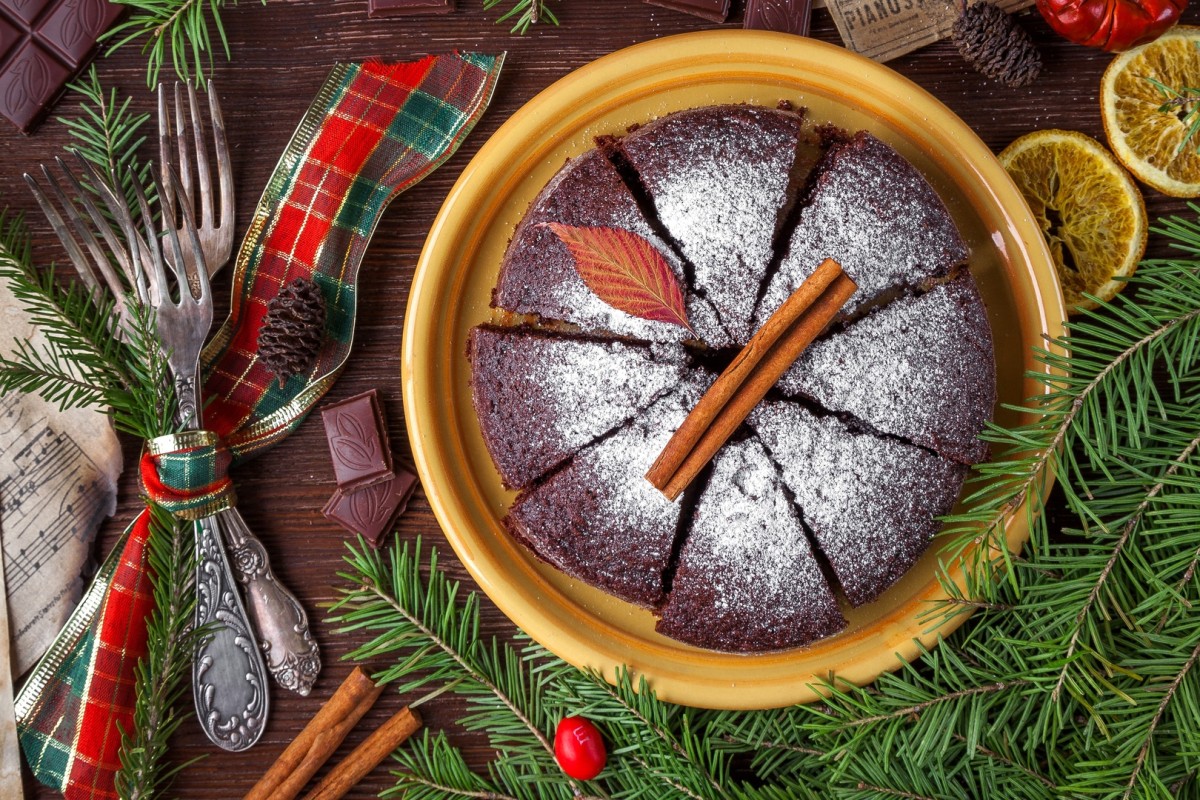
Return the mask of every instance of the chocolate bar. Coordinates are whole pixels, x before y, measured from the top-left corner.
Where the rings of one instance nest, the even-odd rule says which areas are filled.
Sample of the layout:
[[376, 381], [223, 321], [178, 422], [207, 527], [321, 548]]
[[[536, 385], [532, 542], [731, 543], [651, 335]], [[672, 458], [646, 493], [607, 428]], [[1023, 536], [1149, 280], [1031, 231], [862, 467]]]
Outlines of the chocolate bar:
[[406, 470], [402, 470], [387, 481], [353, 491], [339, 488], [323, 509], [323, 514], [353, 533], [361, 534], [374, 547], [378, 547], [382, 536], [388, 531], [396, 518], [403, 513], [416, 487], [417, 477]]
[[724, 22], [728, 16], [730, 9], [730, 0], [643, 0], [649, 4], [686, 13], [714, 22]]
[[811, 13], [811, 0], [747, 0], [744, 16], [743, 27], [747, 29], [756, 29], [789, 33], [801, 36], [807, 36], [809, 32]]
[[368, 18], [374, 18], [449, 13], [455, 9], [455, 0], [368, 0]]
[[322, 415], [337, 482], [340, 488], [352, 490], [387, 481], [393, 474], [391, 449], [388, 443], [387, 426], [376, 390], [371, 390], [323, 408]]
[[0, 0], [0, 113], [25, 134], [31, 133], [46, 115], [71, 78], [85, 66], [97, 49], [97, 40], [120, 16], [125, 7], [105, 0]]

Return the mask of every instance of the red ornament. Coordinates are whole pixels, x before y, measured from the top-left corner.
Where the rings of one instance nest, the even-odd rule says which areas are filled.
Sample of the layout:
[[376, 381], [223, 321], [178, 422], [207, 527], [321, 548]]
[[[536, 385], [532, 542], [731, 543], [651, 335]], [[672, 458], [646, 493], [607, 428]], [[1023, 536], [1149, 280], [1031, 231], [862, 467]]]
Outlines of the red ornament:
[[602, 736], [594, 724], [585, 718], [570, 716], [562, 719], [556, 728], [555, 741], [555, 756], [560, 767], [568, 776], [581, 780], [590, 780], [596, 777], [604, 768], [606, 761], [606, 749]]
[[1063, 37], [1073, 42], [1113, 52], [1123, 51], [1154, 40], [1175, 24], [1188, 4], [1188, 0], [1037, 0], [1037, 7], [1050, 26]]

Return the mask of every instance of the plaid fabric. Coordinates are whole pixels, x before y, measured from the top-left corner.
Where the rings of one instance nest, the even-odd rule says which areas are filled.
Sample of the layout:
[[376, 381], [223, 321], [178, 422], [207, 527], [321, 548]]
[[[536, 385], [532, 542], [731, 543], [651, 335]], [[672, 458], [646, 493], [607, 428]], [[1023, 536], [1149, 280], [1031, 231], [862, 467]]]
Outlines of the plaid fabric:
[[[404, 64], [336, 65], [290, 141], [261, 199], [237, 258], [231, 314], [202, 355], [206, 420], [213, 439], [165, 448], [142, 462], [143, 484], [187, 512], [222, 496], [225, 467], [265, 449], [293, 431], [337, 378], [350, 352], [355, 318], [358, 266], [387, 202], [426, 176], [454, 153], [488, 104], [504, 57], [455, 53]], [[69, 798], [113, 799], [121, 730], [132, 730], [135, 662], [145, 653], [145, 618], [150, 609], [144, 556], [148, 527], [144, 513], [126, 540], [100, 610], [82, 614], [36, 668], [18, 698], [18, 720], [24, 752], [39, 780], [60, 790]], [[309, 374], [290, 378], [283, 386], [256, 359], [256, 343], [267, 305], [284, 284], [298, 277], [309, 278], [322, 288], [328, 309], [324, 343]]]
[[233, 457], [218, 435], [211, 431], [201, 430], [159, 437], [148, 443], [139, 465], [143, 485], [148, 497], [177, 517], [188, 520], [198, 520], [234, 505], [236, 497], [227, 472]]

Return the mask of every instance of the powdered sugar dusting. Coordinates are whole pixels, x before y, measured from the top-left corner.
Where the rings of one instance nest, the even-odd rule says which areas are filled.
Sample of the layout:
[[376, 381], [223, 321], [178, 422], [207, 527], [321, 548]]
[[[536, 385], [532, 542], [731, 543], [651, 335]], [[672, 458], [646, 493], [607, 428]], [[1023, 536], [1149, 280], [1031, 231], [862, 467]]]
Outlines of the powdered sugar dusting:
[[[590, 332], [608, 332], [653, 341], [679, 341], [691, 335], [678, 325], [644, 320], [619, 310], [601, 300], [579, 277], [569, 250], [544, 223], [555, 222], [573, 226], [619, 228], [646, 238], [664, 257], [682, 287], [686, 285], [683, 267], [669, 246], [656, 235], [616, 171], [602, 152], [593, 149], [567, 164], [541, 192], [517, 230], [505, 256], [493, 304], [515, 312], [573, 323]], [[687, 296], [685, 301], [690, 323], [702, 338], [719, 347], [727, 342], [710, 306], [699, 297]]]
[[622, 423], [678, 383], [685, 370], [686, 355], [678, 345], [658, 345], [654, 349], [620, 342], [531, 332], [525, 329], [481, 327], [472, 332], [472, 357], [477, 376], [474, 382], [475, 404], [492, 455], [509, 486], [523, 486], [591, 441]]
[[997, 391], [992, 338], [986, 312], [971, 275], [966, 272], [948, 284], [939, 286], [922, 296], [897, 300], [827, 339], [813, 343], [777, 385], [784, 393], [809, 397], [828, 410], [849, 413], [880, 431], [907, 439], [956, 460], [971, 464], [987, 458], [987, 445], [977, 438], [992, 413]]
[[766, 401], [751, 414], [749, 421], [781, 469], [782, 475], [850, 601], [857, 606], [874, 599], [904, 574], [924, 551], [940, 526], [935, 517], [950, 512], [965, 478], [966, 467], [896, 441], [853, 432], [834, 417], [817, 417], [796, 403]]
[[621, 141], [622, 148], [650, 196], [660, 220], [695, 269], [695, 289], [715, 303], [727, 330], [740, 345], [753, 334], [752, 316], [759, 289], [773, 255], [773, 244], [778, 221], [789, 201], [790, 175], [799, 142], [801, 118], [791, 113], [744, 105], [679, 112], [639, 129]]
[[774, 467], [759, 441], [751, 439], [723, 447], [714, 463], [712, 475], [701, 497], [680, 560], [673, 587], [664, 609], [660, 630], [685, 641], [726, 650], [760, 650], [796, 646], [836, 632], [845, 624], [817, 563], [796, 512], [783, 489]]
[[926, 279], [944, 274], [967, 259], [967, 248], [946, 208], [924, 177], [891, 148], [863, 131], [847, 144], [836, 146], [827, 157], [812, 192], [809, 204], [801, 213], [782, 264], [763, 297], [757, 315], [760, 325], [827, 258], [836, 259], [859, 286], [842, 311], [850, 314], [891, 288], [916, 286]]
[[635, 603], [653, 606], [662, 598], [662, 575], [668, 565], [679, 521], [682, 502], [670, 502], [643, 476], [712, 379], [697, 373], [687, 373], [681, 384], [615, 433], [578, 453], [568, 465], [518, 499], [505, 522], [514, 535], [541, 558], [563, 571]]

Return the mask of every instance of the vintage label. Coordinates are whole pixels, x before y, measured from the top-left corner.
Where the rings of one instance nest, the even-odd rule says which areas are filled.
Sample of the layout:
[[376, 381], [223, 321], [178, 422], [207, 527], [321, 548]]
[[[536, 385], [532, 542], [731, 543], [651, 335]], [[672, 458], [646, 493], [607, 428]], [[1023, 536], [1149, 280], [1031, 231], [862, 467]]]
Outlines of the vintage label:
[[[824, 0], [824, 4], [829, 10], [847, 48], [878, 61], [887, 61], [949, 36], [953, 25], [961, 10], [959, 3], [954, 0]], [[998, 5], [1010, 13], [1033, 5], [1033, 0], [999, 0]]]

